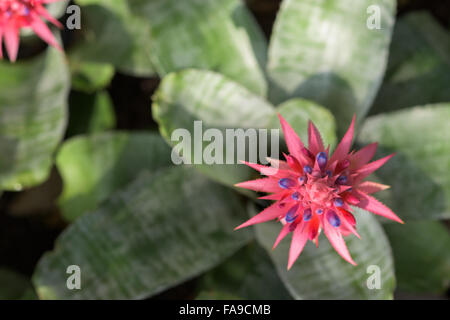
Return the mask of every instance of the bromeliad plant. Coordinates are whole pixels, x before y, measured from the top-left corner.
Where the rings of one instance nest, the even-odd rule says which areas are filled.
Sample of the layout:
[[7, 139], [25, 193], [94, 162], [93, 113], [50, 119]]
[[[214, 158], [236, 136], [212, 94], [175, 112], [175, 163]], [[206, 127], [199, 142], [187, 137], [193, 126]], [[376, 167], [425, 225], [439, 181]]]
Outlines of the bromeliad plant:
[[237, 229], [275, 219], [279, 220], [284, 225], [274, 244], [273, 249], [287, 235], [292, 232], [292, 242], [289, 253], [288, 269], [290, 269], [300, 254], [309, 239], [319, 245], [319, 234], [323, 231], [336, 251], [349, 263], [356, 265], [349, 253], [343, 238], [351, 233], [360, 238], [356, 230], [356, 221], [350, 206], [353, 205], [395, 221], [403, 223], [390, 209], [371, 196], [370, 194], [387, 189], [389, 186], [364, 180], [371, 174], [386, 163], [393, 155], [368, 163], [375, 154], [377, 144], [373, 143], [356, 152], [350, 150], [354, 135], [355, 117], [342, 140], [331, 155], [329, 146], [325, 149], [320, 133], [310, 120], [308, 126], [308, 147], [306, 147], [292, 128], [280, 114], [279, 116], [281, 124], [290, 154], [285, 155], [286, 161], [270, 159], [274, 167], [268, 167], [252, 163], [245, 163], [268, 177], [236, 184], [239, 187], [272, 194], [259, 199], [276, 200], [273, 204], [260, 213], [241, 225]]
[[[150, 297], [190, 280], [197, 286], [188, 297], [209, 298], [287, 299], [392, 299], [395, 288], [405, 292], [443, 294], [450, 278], [450, 235], [439, 219], [450, 219], [450, 157], [448, 120], [450, 116], [448, 34], [429, 14], [415, 12], [399, 18], [394, 29], [396, 0], [283, 0], [268, 43], [247, 5], [258, 5], [259, 1], [221, 0], [75, 0], [82, 13], [82, 28], [73, 35], [64, 34], [65, 54], [51, 46], [36, 56], [12, 63], [0, 60], [0, 190], [19, 192], [35, 187], [19, 196], [40, 195], [54, 179], [48, 176], [55, 165], [62, 179], [62, 189], [54, 207], [39, 210], [54, 212], [59, 217], [69, 224], [50, 251], [41, 257], [31, 279], [23, 279], [33, 296], [43, 299], [137, 299]], [[254, 163], [248, 165], [269, 175], [261, 180], [259, 174], [244, 164], [175, 166], [171, 161], [174, 130], [181, 129], [195, 137], [194, 122], [201, 119], [203, 128], [221, 132], [231, 128], [283, 129], [288, 151], [284, 159], [271, 159], [277, 170]], [[23, 6], [50, 2], [0, 0], [0, 4], [22, 4], [14, 16], [3, 9], [0, 28], [11, 60], [16, 56], [18, 26], [35, 26], [38, 34], [43, 32], [41, 10], [27, 12]], [[117, 130], [111, 92], [121, 116], [151, 115], [156, 122], [132, 127], [160, 129], [156, 131]], [[81, 272], [81, 289], [67, 290], [68, 265], [79, 265]], [[369, 29], [366, 23], [368, 6], [379, 6], [381, 29]], [[137, 111], [140, 95], [147, 98], [154, 83], [158, 84], [151, 107]], [[270, 192], [258, 200], [255, 193], [234, 185]], [[25, 214], [22, 205], [16, 205], [8, 214]], [[0, 285], [0, 294], [10, 294], [11, 285]], [[237, 231], [233, 229], [250, 218], [243, 226], [256, 225]], [[0, 268], [0, 280], [12, 276]], [[116, 71], [133, 77], [120, 76], [111, 84]], [[48, 33], [43, 39], [54, 45]], [[131, 93], [124, 88], [132, 83]]]

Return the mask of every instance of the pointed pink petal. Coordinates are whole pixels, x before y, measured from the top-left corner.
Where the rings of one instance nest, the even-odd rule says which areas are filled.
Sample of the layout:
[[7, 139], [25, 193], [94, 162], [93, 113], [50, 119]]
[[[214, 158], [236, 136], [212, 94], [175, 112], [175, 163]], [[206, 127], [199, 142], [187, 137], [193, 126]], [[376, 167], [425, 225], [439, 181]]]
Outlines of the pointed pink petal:
[[[320, 225], [320, 220], [316, 217], [318, 216], [314, 214], [312, 219], [309, 222], [307, 227], [308, 229], [308, 239], [312, 241], [313, 240], [317, 238], [318, 236]], [[312, 211], [315, 212], [315, 210]]]
[[289, 270], [297, 259], [300, 254], [302, 251], [306, 243], [308, 238], [308, 234], [305, 229], [304, 226], [304, 221], [302, 221], [296, 228], [293, 233], [290, 249], [289, 253], [289, 257], [287, 269]]
[[290, 231], [289, 229], [290, 229], [291, 224], [287, 223], [283, 226], [283, 227], [278, 236], [273, 246], [272, 250], [273, 250], [277, 247], [280, 242]]
[[[347, 205], [347, 204], [354, 205], [358, 204], [360, 201], [360, 200], [356, 195], [351, 192], [347, 192], [343, 194], [342, 197], [344, 200], [344, 204]], [[347, 208], [344, 209], [348, 210]]]
[[[344, 236], [346, 236], [352, 233], [352, 235], [353, 233], [356, 237], [361, 238], [359, 234], [356, 230], [355, 228], [355, 224], [349, 222], [351, 218], [350, 217], [345, 215], [339, 210], [341, 214], [340, 215], [341, 221], [341, 225], [339, 228], [341, 232]], [[355, 218], [352, 215], [353, 219]]]
[[281, 125], [284, 136], [290, 155], [291, 154], [300, 160], [302, 157], [302, 149], [304, 145], [299, 137], [296, 133], [283, 117], [278, 112], [278, 115]]
[[283, 153], [283, 154], [286, 159], [286, 161], [290, 168], [295, 172], [303, 172], [303, 170], [302, 166], [298, 160], [293, 156], [291, 155], [287, 155]]
[[338, 208], [338, 211], [341, 216], [342, 214], [342, 216], [350, 225], [354, 226], [356, 225], [356, 221], [354, 215], [350, 212], [345, 209], [341, 208]]
[[346, 237], [352, 234], [352, 232], [343, 225], [342, 224], [339, 228], [339, 230], [343, 237]]
[[42, 6], [36, 6], [35, 8], [37, 13], [50, 22], [62, 30], [63, 26], [60, 22], [50, 15], [46, 9]]
[[286, 161], [281, 160], [268, 157], [267, 156], [267, 160], [271, 165], [272, 167], [285, 170], [289, 170], [290, 168]]
[[339, 185], [338, 187], [337, 185], [338, 191], [338, 193], [342, 193], [352, 188], [352, 186], [348, 185]]
[[279, 192], [281, 188], [279, 187], [278, 182], [276, 179], [268, 178], [263, 178], [261, 179], [251, 180], [243, 182], [234, 185], [237, 187], [248, 189], [255, 191], [266, 192], [268, 193]]
[[260, 173], [264, 172], [264, 175], [268, 175], [267, 176], [276, 174], [277, 173], [279, 169], [254, 163], [246, 162], [248, 161], [243, 161], [241, 160], [240, 162], [260, 172]]
[[366, 146], [355, 153], [355, 154], [351, 156], [351, 164], [350, 168], [354, 170], [356, 170], [360, 168], [371, 160], [375, 154], [377, 147], [378, 143], [373, 143]]
[[315, 155], [320, 152], [324, 151], [324, 147], [322, 139], [320, 133], [311, 120], [310, 122], [309, 120], [308, 127], [308, 147], [311, 152]]
[[354, 190], [360, 200], [360, 201], [356, 206], [373, 213], [387, 218], [403, 224], [404, 223], [396, 214], [392, 212], [392, 210], [379, 201], [373, 197], [366, 194], [357, 190]]
[[320, 172], [321, 170], [317, 161], [317, 157], [315, 161], [314, 160], [314, 164], [313, 171], [316, 172]]
[[260, 223], [265, 222], [278, 218], [279, 216], [284, 214], [286, 209], [278, 207], [278, 203], [275, 203], [265, 209], [261, 212], [244, 223], [235, 228], [235, 230], [236, 230], [252, 225]]
[[350, 150], [351, 147], [354, 134], [355, 120], [355, 116], [354, 114], [352, 121], [352, 122], [348, 130], [339, 144], [336, 148], [331, 158], [330, 159], [330, 163], [331, 163], [336, 160], [341, 160], [345, 158], [348, 154]]
[[50, 45], [61, 51], [63, 51], [61, 47], [50, 30], [45, 23], [41, 21], [39, 17], [36, 15], [31, 15], [30, 13], [30, 20], [29, 18], [30, 26], [33, 30], [39, 37]]
[[19, 45], [19, 29], [14, 26], [16, 25], [11, 24], [7, 24], [4, 31], [5, 35], [5, 44], [8, 54], [10, 61], [15, 62], [17, 58], [18, 51]]
[[356, 181], [354, 182], [360, 181], [368, 176], [378, 169], [382, 166], [395, 155], [395, 153], [390, 155], [372, 162], [363, 166], [363, 167], [356, 171]]
[[344, 240], [338, 228], [336, 228], [330, 225], [326, 219], [323, 219], [324, 225], [324, 231], [331, 244], [333, 247], [339, 254], [342, 258], [351, 264], [356, 266], [357, 265], [352, 258], [348, 250]]
[[246, 162], [247, 161], [240, 161], [244, 164], [258, 171], [262, 174], [268, 176], [276, 177], [279, 178], [291, 176], [292, 174], [296, 173], [289, 170], [283, 169], [282, 169], [274, 167], [266, 166], [258, 164]]
[[338, 161], [333, 161], [335, 162], [329, 162], [330, 164], [328, 167], [328, 171], [329, 169], [332, 173], [333, 175], [336, 170], [337, 162]]
[[385, 190], [390, 188], [390, 186], [370, 181], [364, 181], [355, 187], [359, 190], [367, 194], [370, 194]]

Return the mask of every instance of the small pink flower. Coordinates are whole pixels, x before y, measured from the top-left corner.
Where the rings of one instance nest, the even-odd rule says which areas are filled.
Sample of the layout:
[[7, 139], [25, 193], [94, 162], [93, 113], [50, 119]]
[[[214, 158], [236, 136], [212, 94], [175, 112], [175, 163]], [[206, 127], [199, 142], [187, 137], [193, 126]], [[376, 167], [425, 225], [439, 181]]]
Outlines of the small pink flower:
[[19, 33], [21, 28], [32, 28], [35, 33], [42, 39], [50, 45], [60, 50], [62, 50], [60, 46], [51, 32], [46, 23], [41, 20], [43, 18], [54, 24], [56, 27], [62, 28], [61, 23], [52, 17], [47, 11], [44, 6], [44, 4], [60, 1], [61, 0], [0, 0], [0, 59], [3, 58], [2, 47], [2, 40], [4, 36], [6, 47], [10, 60], [14, 62], [16, 60], [19, 46]]
[[390, 186], [363, 180], [387, 162], [394, 154], [369, 163], [375, 153], [377, 146], [375, 142], [356, 152], [350, 150], [354, 133], [355, 116], [347, 132], [331, 157], [329, 153], [329, 147], [325, 149], [319, 132], [312, 122], [309, 122], [308, 132], [309, 144], [307, 149], [298, 136], [287, 122], [279, 115], [287, 146], [291, 154], [285, 155], [286, 161], [270, 159], [271, 167], [244, 162], [249, 166], [269, 177], [236, 184], [236, 186], [256, 191], [272, 193], [260, 199], [275, 200], [275, 202], [260, 213], [236, 228], [237, 229], [275, 219], [281, 221], [284, 225], [275, 243], [273, 249], [288, 233], [293, 232], [289, 256], [288, 269], [290, 269], [302, 251], [308, 239], [318, 244], [319, 233], [323, 230], [335, 250], [349, 263], [356, 265], [349, 253], [343, 237], [353, 233], [359, 238], [356, 228], [356, 222], [350, 205], [356, 206], [395, 221], [402, 223], [404, 222], [387, 207], [370, 195], [371, 194], [388, 188]]

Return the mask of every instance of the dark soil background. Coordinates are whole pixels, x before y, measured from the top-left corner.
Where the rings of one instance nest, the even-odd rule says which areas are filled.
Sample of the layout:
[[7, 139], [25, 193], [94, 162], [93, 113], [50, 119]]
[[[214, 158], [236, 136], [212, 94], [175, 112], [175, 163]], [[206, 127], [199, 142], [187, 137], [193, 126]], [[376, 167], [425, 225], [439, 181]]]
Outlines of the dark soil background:
[[[9, 268], [27, 276], [31, 277], [36, 264], [44, 252], [52, 249], [56, 238], [66, 226], [60, 215], [56, 202], [62, 186], [59, 175], [55, 168], [47, 182], [37, 187], [20, 192], [4, 192], [0, 198], [0, 267]], [[117, 122], [117, 129], [128, 130], [157, 130], [157, 124], [151, 119], [150, 108], [150, 98], [159, 84], [159, 78], [139, 78], [117, 73], [108, 89], [113, 100]], [[398, 0], [398, 16], [417, 10], [426, 10], [433, 14], [436, 18], [448, 30], [450, 26], [450, 2], [446, 0]], [[247, 4], [269, 40], [272, 28], [281, 0], [246, 0]], [[166, 299], [176, 298], [181, 299], [194, 297], [196, 285], [196, 279], [163, 293], [155, 298]], [[31, 57], [45, 48], [41, 41], [30, 47], [21, 48], [21, 57]], [[403, 299], [444, 299], [450, 297], [450, 291], [446, 297], [424, 296], [413, 296], [400, 293], [396, 294], [396, 298]], [[65, 30], [63, 36], [64, 41], [67, 49], [76, 36], [72, 31]]]

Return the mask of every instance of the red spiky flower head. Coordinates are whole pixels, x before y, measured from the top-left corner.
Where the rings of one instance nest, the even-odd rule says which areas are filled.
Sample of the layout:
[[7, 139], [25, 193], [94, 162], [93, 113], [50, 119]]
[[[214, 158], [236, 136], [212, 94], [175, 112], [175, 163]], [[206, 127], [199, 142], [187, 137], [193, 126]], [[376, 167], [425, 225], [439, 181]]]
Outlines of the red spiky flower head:
[[46, 4], [61, 1], [59, 0], [0, 0], [0, 59], [3, 58], [2, 49], [2, 39], [4, 38], [7, 51], [8, 51], [9, 59], [14, 62], [16, 60], [19, 46], [19, 33], [22, 28], [30, 28], [42, 39], [50, 45], [60, 50], [62, 50], [60, 46], [51, 32], [46, 23], [42, 21], [43, 18], [62, 29], [62, 25], [48, 13], [44, 6]]
[[288, 268], [289, 270], [303, 249], [308, 239], [318, 244], [319, 233], [323, 230], [335, 250], [349, 263], [356, 265], [349, 253], [343, 237], [352, 233], [359, 237], [356, 228], [356, 223], [350, 205], [356, 206], [395, 221], [403, 223], [390, 209], [369, 194], [386, 189], [388, 186], [364, 180], [365, 178], [386, 163], [393, 155], [371, 162], [377, 147], [376, 143], [371, 144], [356, 152], [350, 150], [354, 133], [355, 116], [347, 132], [331, 156], [329, 152], [329, 146], [325, 149], [319, 132], [310, 120], [308, 128], [308, 148], [306, 148], [298, 136], [287, 122], [279, 115], [280, 121], [290, 155], [285, 155], [286, 161], [270, 159], [271, 167], [244, 162], [249, 166], [259, 171], [268, 177], [236, 184], [236, 186], [256, 191], [272, 193], [260, 199], [275, 200], [275, 202], [260, 213], [236, 228], [241, 228], [275, 219], [281, 221], [284, 225], [278, 237], [275, 242], [274, 249], [289, 232], [293, 233], [289, 255]]

